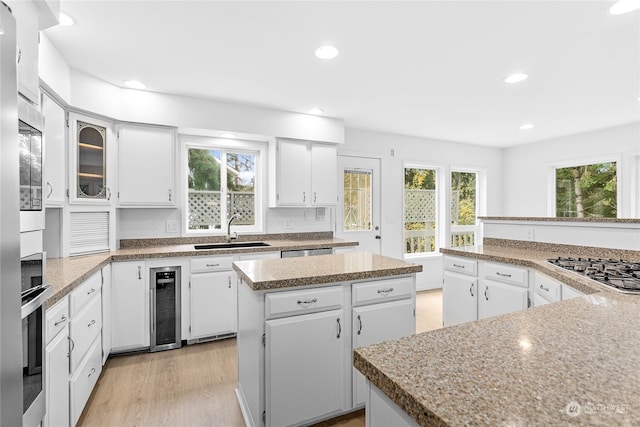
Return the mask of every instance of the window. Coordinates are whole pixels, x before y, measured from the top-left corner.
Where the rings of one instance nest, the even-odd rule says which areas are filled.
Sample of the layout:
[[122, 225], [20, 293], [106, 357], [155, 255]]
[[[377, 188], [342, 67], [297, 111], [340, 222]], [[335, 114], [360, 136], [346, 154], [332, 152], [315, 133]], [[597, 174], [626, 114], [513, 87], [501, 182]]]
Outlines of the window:
[[599, 218], [617, 218], [617, 162], [608, 162], [557, 168], [555, 170], [555, 195], [556, 217]]
[[451, 171], [451, 237], [450, 241], [451, 247], [471, 246], [475, 244], [475, 239], [477, 228], [476, 223], [477, 201], [476, 203], [477, 180], [477, 173], [473, 172]]
[[372, 185], [371, 187], [372, 174], [372, 170], [344, 170], [344, 196], [344, 221], [343, 228], [345, 232], [350, 231], [370, 231], [372, 227], [371, 221], [372, 213]]
[[[246, 231], [259, 231], [261, 226], [260, 185], [259, 164], [261, 148], [256, 150], [231, 148], [223, 146], [218, 147], [202, 145], [186, 145], [187, 161], [187, 203], [186, 214], [187, 230], [192, 232], [221, 230], [226, 233], [226, 221], [232, 215], [238, 213], [241, 217], [234, 221], [234, 227], [242, 227]], [[248, 146], [240, 143], [236, 146]]]
[[437, 194], [436, 190], [437, 170], [410, 166], [404, 167], [404, 254], [432, 253], [436, 251], [437, 243]]

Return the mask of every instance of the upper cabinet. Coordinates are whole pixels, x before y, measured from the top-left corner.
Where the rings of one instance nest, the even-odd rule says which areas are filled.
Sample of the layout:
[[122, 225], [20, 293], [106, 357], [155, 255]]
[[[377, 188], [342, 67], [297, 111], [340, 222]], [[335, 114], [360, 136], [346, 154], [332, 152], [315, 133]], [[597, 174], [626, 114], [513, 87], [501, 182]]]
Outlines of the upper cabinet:
[[19, 93], [34, 104], [39, 104], [39, 86], [38, 63], [39, 23], [38, 11], [34, 3], [30, 1], [10, 1], [8, 3], [16, 19], [17, 39], [18, 87]]
[[111, 175], [109, 166], [110, 145], [113, 138], [113, 125], [98, 119], [70, 114], [69, 128], [70, 152], [70, 177], [69, 202], [75, 203], [110, 204], [111, 196]]
[[44, 194], [46, 206], [62, 206], [64, 203], [66, 163], [66, 159], [65, 128], [65, 112], [63, 108], [46, 95], [42, 95], [42, 110], [45, 117], [44, 143], [45, 151], [45, 177]]
[[270, 207], [306, 207], [335, 205], [337, 198], [337, 148], [333, 145], [305, 141], [282, 139], [277, 139], [270, 147], [270, 201]]
[[118, 143], [118, 188], [117, 195], [119, 207], [170, 207], [175, 206], [175, 128], [137, 125], [122, 125], [117, 127]]

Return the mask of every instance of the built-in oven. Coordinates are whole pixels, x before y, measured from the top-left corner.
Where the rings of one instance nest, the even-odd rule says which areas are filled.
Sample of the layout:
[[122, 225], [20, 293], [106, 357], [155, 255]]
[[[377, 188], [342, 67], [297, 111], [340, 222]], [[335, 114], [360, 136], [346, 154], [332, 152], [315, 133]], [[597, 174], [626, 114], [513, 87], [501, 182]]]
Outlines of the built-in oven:
[[20, 208], [20, 232], [44, 229], [43, 166], [43, 141], [44, 119], [43, 115], [25, 100], [19, 98], [18, 106], [19, 152]]
[[51, 294], [51, 289], [46, 284], [45, 277], [46, 265], [46, 254], [42, 252], [21, 259], [22, 336], [23, 396], [23, 427], [39, 426], [44, 417], [46, 408], [44, 384], [45, 380], [45, 343], [44, 329], [45, 325], [44, 302]]

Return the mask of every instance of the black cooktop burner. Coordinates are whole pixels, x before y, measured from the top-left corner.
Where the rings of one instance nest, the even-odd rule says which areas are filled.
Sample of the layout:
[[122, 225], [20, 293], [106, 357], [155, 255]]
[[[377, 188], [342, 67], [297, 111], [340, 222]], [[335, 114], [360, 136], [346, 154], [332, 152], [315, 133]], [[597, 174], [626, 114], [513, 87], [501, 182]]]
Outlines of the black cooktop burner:
[[625, 292], [640, 293], [640, 262], [633, 262], [617, 259], [559, 257], [547, 260], [552, 264], [580, 274], [598, 282], [611, 287]]

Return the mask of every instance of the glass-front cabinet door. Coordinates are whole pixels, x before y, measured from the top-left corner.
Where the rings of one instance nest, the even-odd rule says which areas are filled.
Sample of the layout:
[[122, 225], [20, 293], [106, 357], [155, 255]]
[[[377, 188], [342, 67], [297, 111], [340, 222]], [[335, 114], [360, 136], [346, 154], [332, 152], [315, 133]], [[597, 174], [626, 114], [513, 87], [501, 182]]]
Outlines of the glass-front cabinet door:
[[111, 195], [110, 182], [112, 178], [109, 173], [108, 166], [111, 154], [109, 152], [109, 140], [113, 138], [113, 124], [98, 119], [70, 114], [69, 130], [70, 150], [72, 154], [70, 169], [70, 185], [68, 191], [69, 200], [73, 203], [110, 204]]

